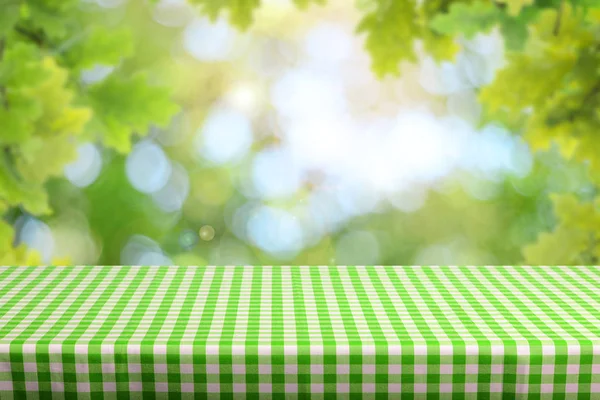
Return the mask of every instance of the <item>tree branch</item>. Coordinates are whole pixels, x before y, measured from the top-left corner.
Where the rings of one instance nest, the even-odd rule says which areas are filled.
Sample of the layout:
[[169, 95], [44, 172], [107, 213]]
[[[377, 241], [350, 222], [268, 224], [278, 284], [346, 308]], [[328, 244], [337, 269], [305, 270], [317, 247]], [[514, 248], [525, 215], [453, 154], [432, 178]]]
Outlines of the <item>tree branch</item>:
[[554, 36], [558, 36], [560, 28], [561, 23], [561, 19], [564, 6], [564, 0], [561, 0], [561, 2], [557, 11], [557, 15], [553, 31]]
[[585, 111], [586, 107], [592, 99], [600, 93], [600, 81], [598, 81], [585, 96], [580, 104], [579, 108], [567, 114], [567, 115], [564, 119], [569, 120], [567, 121], [572, 122]]
[[44, 37], [43, 32], [41, 34], [30, 31], [24, 28], [19, 26], [15, 26], [15, 31], [21, 35], [32, 41], [38, 45], [40, 47], [44, 47], [46, 43], [46, 41]]

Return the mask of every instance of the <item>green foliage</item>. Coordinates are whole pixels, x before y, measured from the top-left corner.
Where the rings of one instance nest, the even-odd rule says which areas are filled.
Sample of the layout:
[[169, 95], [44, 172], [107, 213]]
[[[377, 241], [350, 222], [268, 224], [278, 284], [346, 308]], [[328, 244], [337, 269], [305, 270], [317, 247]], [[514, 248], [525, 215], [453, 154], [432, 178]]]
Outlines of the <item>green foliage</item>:
[[47, 178], [61, 173], [63, 165], [71, 160], [74, 153], [74, 145], [71, 137], [81, 132], [90, 115], [90, 109], [72, 106], [73, 92], [65, 87], [68, 71], [56, 65], [54, 59], [42, 55], [37, 47], [23, 42], [16, 41], [5, 44], [3, 62], [0, 66], [0, 85], [3, 97], [0, 110], [0, 144], [3, 150], [1, 175], [0, 198], [10, 206], [21, 206], [27, 211], [34, 214], [49, 213], [43, 184]]
[[[189, 3], [199, 8], [200, 12], [213, 20], [215, 20], [223, 14], [227, 14], [229, 22], [241, 29], [246, 29], [252, 24], [254, 12], [258, 9], [261, 4], [261, 0], [189, 0]], [[306, 9], [312, 4], [324, 4], [326, 0], [293, 0], [297, 7], [301, 9]], [[158, 0], [151, 0], [152, 4], [158, 2]]]
[[524, 6], [530, 5], [535, 1], [533, 0], [497, 0], [496, 3], [505, 5], [507, 6], [507, 10], [509, 14], [514, 16], [518, 15], [521, 11]]
[[226, 11], [229, 15], [229, 19], [231, 23], [243, 29], [248, 28], [252, 21], [252, 16], [255, 9], [259, 7], [260, 4], [260, 0], [220, 0], [216, 1], [208, 0], [198, 0], [190, 2], [200, 7], [201, 11], [212, 19], [216, 19], [221, 13]]
[[559, 35], [554, 34], [557, 15], [557, 10], [544, 10], [537, 22], [532, 25], [532, 37], [524, 53], [510, 53], [506, 67], [500, 71], [492, 84], [481, 91], [481, 98], [491, 113], [501, 110], [508, 112], [512, 118], [516, 118], [526, 110], [530, 111], [523, 130], [524, 136], [535, 150], [546, 150], [553, 141], [559, 143], [565, 156], [590, 161], [593, 169], [600, 169], [597, 152], [592, 151], [597, 136], [594, 132], [598, 129], [600, 121], [596, 111], [600, 100], [597, 95], [600, 88], [598, 69], [600, 65], [600, 47], [595, 36], [597, 26], [588, 21], [582, 21], [567, 5], [562, 12]]
[[456, 3], [452, 4], [448, 12], [444, 14], [438, 14], [430, 23], [431, 28], [440, 33], [454, 35], [461, 33], [467, 38], [471, 38], [481, 32], [485, 33], [490, 31], [493, 27], [497, 25], [503, 13], [500, 9], [490, 2], [475, 2], [470, 4], [464, 3]]
[[373, 70], [379, 77], [387, 73], [398, 74], [400, 61], [416, 61], [416, 55], [413, 42], [418, 38], [419, 30], [417, 15], [416, 4], [414, 0], [401, 0], [399, 1], [379, 1], [377, 9], [363, 18], [357, 29], [358, 32], [368, 32], [365, 46], [373, 58]]
[[499, 23], [500, 31], [503, 36], [506, 48], [510, 50], [522, 51], [528, 38], [528, 30], [529, 24], [535, 20], [538, 15], [539, 9], [531, 7], [522, 10], [518, 15], [502, 14]]
[[[151, 125], [165, 126], [179, 110], [160, 74], [144, 63], [152, 57], [132, 62], [139, 44], [136, 28], [116, 29], [103, 17], [108, 11], [92, 7], [83, 11], [80, 0], [0, 0], [0, 216], [16, 211], [41, 216], [52, 213], [47, 185], [54, 178], [60, 176], [65, 165], [74, 159], [79, 143], [92, 140], [123, 154], [130, 150], [136, 137], [145, 135]], [[365, 35], [365, 47], [372, 57], [372, 69], [377, 76], [400, 75], [402, 62], [415, 63], [419, 58], [419, 47], [437, 61], [452, 60], [459, 49], [457, 37], [469, 38], [497, 29], [504, 39], [506, 50], [506, 63], [492, 83], [480, 91], [485, 120], [502, 122], [526, 140], [534, 151], [544, 151], [557, 145], [564, 160], [586, 165], [595, 184], [600, 184], [600, 60], [600, 0], [370, 0], [358, 2], [362, 16], [356, 32]], [[600, 228], [599, 199], [583, 200], [573, 195], [552, 196], [556, 223], [522, 251], [528, 264], [597, 263]], [[225, 15], [239, 29], [248, 29], [261, 0], [188, 0], [212, 20]], [[15, 247], [11, 220], [0, 220], [0, 263], [36, 263], [40, 259], [22, 246]], [[98, 82], [87, 84], [81, 81], [81, 72], [98, 64], [115, 67], [109, 76]], [[293, 0], [300, 9], [325, 2], [321, 0]], [[324, 255], [332, 251], [328, 243], [317, 246]], [[497, 226], [512, 233], [516, 229], [498, 222]], [[112, 225], [105, 230], [111, 236], [119, 228]], [[417, 220], [415, 228], [426, 225]], [[525, 220], [532, 221], [539, 221], [529, 215]], [[457, 230], [464, 221], [456, 221]]]
[[526, 246], [524, 250], [525, 262], [529, 264], [565, 265], [584, 264], [597, 264], [600, 253], [600, 238], [598, 234], [600, 230], [600, 211], [597, 200], [593, 202], [580, 202], [575, 195], [567, 194], [565, 195], [555, 195], [551, 196], [554, 206], [554, 210], [559, 222], [552, 232], [545, 232], [540, 235], [535, 243]]
[[33, 137], [19, 146], [15, 164], [22, 180], [43, 184], [51, 176], [61, 174], [65, 162], [71, 161], [75, 157], [76, 143], [73, 138], [82, 132], [84, 126], [90, 118], [91, 110], [85, 107], [73, 106], [74, 92], [66, 87], [68, 72], [57, 66], [52, 58], [45, 58], [41, 64], [48, 73], [48, 78], [25, 92], [28, 99], [35, 99], [37, 112], [33, 125]]
[[552, 30], [559, 29], [563, 22], [556, 14], [560, 10], [559, 14], [567, 13], [572, 9], [583, 10], [577, 18], [582, 18], [592, 8], [598, 6], [593, 2], [572, 1], [572, 6], [568, 3], [562, 4], [560, 0], [544, 0], [535, 2], [531, 0], [504, 0], [500, 1], [468, 0], [427, 0], [420, 2], [412, 0], [375, 0], [368, 6], [362, 6], [368, 11], [358, 25], [357, 32], [366, 34], [365, 47], [372, 56], [374, 72], [381, 77], [388, 74], [397, 75], [401, 72], [399, 66], [400, 62], [416, 62], [415, 44], [421, 41], [426, 52], [438, 61], [452, 60], [458, 49], [454, 41], [455, 37], [461, 35], [468, 39], [479, 33], [488, 33], [494, 28], [499, 28], [508, 50], [526, 53], [525, 47], [531, 26], [543, 12], [553, 13]]
[[514, 7], [518, 6], [518, 12], [511, 12], [510, 6], [506, 9], [498, 7], [498, 4], [486, 1], [477, 1], [469, 4], [461, 3], [453, 3], [447, 14], [439, 14], [431, 21], [430, 25], [433, 30], [444, 34], [453, 35], [462, 34], [465, 38], [469, 39], [480, 33], [489, 33], [493, 28], [499, 27], [508, 50], [522, 51], [528, 36], [528, 27], [536, 18], [542, 8], [532, 7], [519, 8], [530, 3], [520, 1], [516, 6], [512, 3]]
[[[494, 82], [482, 90], [480, 96], [490, 116], [497, 116], [502, 112], [505, 118], [523, 121], [520, 132], [534, 150], [547, 150], [553, 143], [558, 145], [561, 153], [565, 158], [583, 162], [588, 165], [592, 180], [600, 183], [600, 158], [598, 137], [596, 133], [600, 127], [600, 116], [598, 112], [600, 105], [600, 46], [598, 25], [600, 15], [590, 2], [585, 5], [587, 9], [583, 12], [577, 8], [583, 4], [578, 2], [574, 6], [565, 2], [555, 9], [542, 9], [535, 22], [530, 25], [530, 37], [523, 52], [510, 52], [505, 68], [498, 73]], [[552, 231], [540, 235], [537, 241], [524, 249], [525, 262], [531, 264], [565, 264], [596, 263], [598, 259], [597, 238], [600, 231], [597, 202], [581, 202], [573, 195], [552, 197], [558, 222]]]
[[[132, 134], [146, 132], [150, 124], [166, 124], [179, 108], [171, 101], [168, 89], [149, 84], [142, 75], [128, 76], [117, 68], [111, 77], [88, 88], [80, 83], [80, 71], [98, 64], [118, 65], [134, 52], [130, 31], [89, 24], [85, 13], [80, 10], [80, 0], [0, 0], [0, 206], [0, 215], [15, 209], [40, 217], [51, 213], [46, 185], [49, 179], [62, 175], [64, 167], [76, 157], [78, 144], [91, 136], [124, 152], [129, 148]], [[4, 263], [30, 262], [32, 255], [21, 246], [11, 250], [14, 234], [9, 223], [2, 221], [0, 225], [0, 261]]]
[[94, 120], [91, 126], [97, 133], [106, 146], [113, 148], [121, 152], [127, 152], [131, 146], [130, 138], [133, 132], [143, 135], [148, 131], [150, 123], [164, 127], [179, 108], [169, 101], [169, 92], [164, 88], [151, 86], [144, 75], [139, 74], [129, 78], [124, 78], [113, 74], [103, 81], [89, 88], [88, 93], [90, 103], [95, 111]]
[[[454, 1], [448, 0], [438, 0], [426, 1], [419, 3], [413, 0], [398, 0], [392, 1], [378, 0], [374, 9], [366, 14], [360, 22], [357, 28], [357, 33], [366, 33], [365, 47], [372, 57], [372, 68], [375, 74], [382, 77], [388, 74], [396, 75], [400, 73], [400, 62], [417, 62], [415, 46], [419, 41], [423, 43], [423, 48], [437, 60], [451, 60], [459, 49], [447, 32], [429, 30], [430, 23], [438, 14], [447, 12], [448, 8]], [[456, 3], [468, 3], [468, 0], [455, 0]]]
[[[415, 62], [419, 59], [416, 44], [421, 43], [426, 53], [438, 60], [452, 60], [458, 49], [453, 38], [459, 36], [470, 38], [497, 28], [503, 37], [507, 53], [507, 62], [492, 84], [480, 91], [480, 99], [484, 106], [484, 116], [487, 121], [500, 121], [525, 138], [534, 151], [547, 150], [555, 143], [565, 159], [589, 163], [591, 178], [600, 184], [600, 144], [597, 133], [600, 127], [600, 2], [588, 0], [501, 0], [493, 1], [427, 0], [420, 2], [413, 0], [375, 0], [358, 4], [365, 14], [356, 30], [366, 35], [365, 48], [371, 54], [373, 72], [381, 77], [388, 74], [399, 75], [401, 62]], [[596, 222], [596, 206], [591, 203], [579, 203], [568, 197], [553, 197], [558, 224], [551, 233], [541, 233], [537, 242], [524, 250], [525, 261], [531, 264], [593, 262], [597, 260], [595, 240], [600, 228]], [[244, 28], [251, 20], [251, 12], [259, 4], [255, 2], [213, 2], [204, 8], [213, 18], [228, 7], [231, 19]]]
[[508, 0], [495, 2], [479, 0], [428, 0], [420, 2], [412, 0], [377, 0], [358, 25], [357, 32], [367, 34], [365, 46], [373, 58], [373, 70], [378, 76], [382, 77], [388, 74], [396, 75], [400, 73], [399, 63], [417, 61], [417, 55], [415, 51], [415, 44], [421, 41], [427, 54], [431, 55], [436, 61], [453, 60], [458, 48], [453, 38], [460, 35], [468, 39], [479, 33], [489, 33], [493, 28], [498, 27], [505, 40], [506, 47], [510, 50], [521, 51], [527, 41], [529, 25], [534, 22], [543, 9], [555, 7], [554, 1], [539, 2], [534, 5], [532, 0]]
[[47, 40], [52, 41], [61, 39], [68, 35], [71, 30], [78, 25], [78, 21], [74, 18], [79, 4], [78, 0], [30, 0], [22, 2], [20, 19], [17, 24], [17, 29], [24, 35], [41, 44]]
[[75, 69], [79, 69], [90, 68], [97, 64], [106, 65], [117, 65], [124, 58], [131, 56], [133, 52], [133, 43], [130, 31], [124, 28], [118, 29], [112, 29], [102, 26], [91, 26], [84, 34], [84, 40], [78, 40], [66, 51], [65, 58], [66, 62]]

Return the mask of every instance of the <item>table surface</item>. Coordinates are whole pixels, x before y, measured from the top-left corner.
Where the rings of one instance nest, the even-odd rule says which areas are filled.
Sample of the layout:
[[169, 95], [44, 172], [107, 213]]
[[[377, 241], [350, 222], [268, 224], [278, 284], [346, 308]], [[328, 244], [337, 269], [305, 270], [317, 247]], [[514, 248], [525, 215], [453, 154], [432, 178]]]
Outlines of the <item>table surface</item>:
[[333, 393], [379, 394], [396, 392], [412, 394], [489, 392], [501, 397], [502, 393], [547, 395], [574, 392], [600, 397], [600, 267], [482, 267], [478, 266], [402, 267], [398, 266], [336, 267], [145, 267], [0, 267], [0, 395], [54, 391], [87, 393], [92, 397], [101, 391], [132, 392], [213, 393], [279, 396], [312, 393], [311, 398]]

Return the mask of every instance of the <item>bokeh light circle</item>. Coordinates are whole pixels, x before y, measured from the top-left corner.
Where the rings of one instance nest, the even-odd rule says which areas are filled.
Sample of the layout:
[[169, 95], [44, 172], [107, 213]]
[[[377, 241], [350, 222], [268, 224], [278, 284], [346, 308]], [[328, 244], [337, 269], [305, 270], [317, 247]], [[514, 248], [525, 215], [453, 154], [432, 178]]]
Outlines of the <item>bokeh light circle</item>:
[[200, 228], [199, 233], [200, 238], [205, 241], [211, 241], [215, 236], [215, 230], [212, 226], [208, 225], [205, 225]]
[[161, 147], [151, 141], [143, 141], [136, 144], [127, 158], [126, 163], [126, 173], [129, 180], [134, 188], [143, 193], [153, 193], [158, 191], [163, 188], [170, 178], [172, 169], [171, 163]]

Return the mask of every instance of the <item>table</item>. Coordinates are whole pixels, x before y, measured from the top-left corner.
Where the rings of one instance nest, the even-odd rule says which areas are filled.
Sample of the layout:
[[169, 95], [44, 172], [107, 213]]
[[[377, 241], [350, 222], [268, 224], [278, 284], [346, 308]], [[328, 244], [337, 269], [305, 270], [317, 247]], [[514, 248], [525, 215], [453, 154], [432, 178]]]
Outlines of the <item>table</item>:
[[421, 267], [417, 266], [327, 267], [141, 267], [78, 266], [72, 267], [0, 267], [0, 399], [51, 398], [171, 398], [397, 398], [559, 398], [600, 399], [600, 267], [513, 267], [509, 266]]

